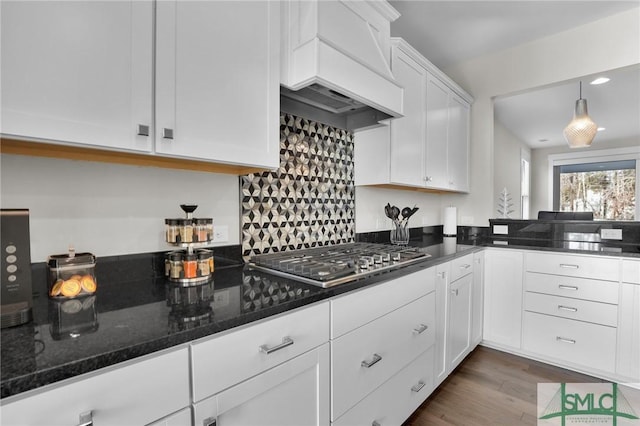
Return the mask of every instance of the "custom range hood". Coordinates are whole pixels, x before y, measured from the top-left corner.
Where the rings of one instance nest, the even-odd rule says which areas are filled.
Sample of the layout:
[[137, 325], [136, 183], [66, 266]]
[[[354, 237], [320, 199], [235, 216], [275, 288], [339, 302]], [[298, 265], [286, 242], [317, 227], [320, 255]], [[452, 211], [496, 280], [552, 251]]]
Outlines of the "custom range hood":
[[290, 0], [281, 2], [282, 21], [281, 56], [281, 110], [351, 130], [380, 126], [380, 121], [402, 116], [403, 88], [395, 82], [390, 66], [391, 47], [390, 42], [390, 23], [399, 17], [399, 13], [384, 0], [329, 1]]

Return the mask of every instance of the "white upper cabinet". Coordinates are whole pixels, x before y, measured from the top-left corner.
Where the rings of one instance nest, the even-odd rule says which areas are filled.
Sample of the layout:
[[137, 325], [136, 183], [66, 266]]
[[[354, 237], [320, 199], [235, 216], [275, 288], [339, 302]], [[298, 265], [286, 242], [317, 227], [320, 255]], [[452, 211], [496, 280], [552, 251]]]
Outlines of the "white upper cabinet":
[[[427, 190], [466, 192], [468, 187], [470, 105], [472, 101], [471, 97], [402, 39], [392, 37], [392, 70], [397, 81], [406, 90], [403, 103], [404, 117], [393, 119], [386, 128], [367, 129], [355, 133], [355, 185], [385, 185], [397, 187], [421, 188]], [[379, 159], [383, 156], [389, 156], [388, 167]]]
[[223, 163], [276, 168], [279, 162], [279, 2], [265, 1], [158, 1], [157, 6], [156, 109], [156, 149], [157, 154], [207, 160]]
[[275, 169], [279, 162], [279, 100], [280, 2], [267, 1], [142, 1], [118, 1], [2, 2], [2, 133], [6, 137], [123, 151], [139, 152], [225, 164]]
[[153, 5], [151, 1], [92, 2], [84, 1], [47, 1], [41, 2], [3, 1], [1, 5], [2, 77], [1, 131], [6, 137], [134, 151], [150, 152], [152, 148], [152, 136], [137, 135], [152, 127]]

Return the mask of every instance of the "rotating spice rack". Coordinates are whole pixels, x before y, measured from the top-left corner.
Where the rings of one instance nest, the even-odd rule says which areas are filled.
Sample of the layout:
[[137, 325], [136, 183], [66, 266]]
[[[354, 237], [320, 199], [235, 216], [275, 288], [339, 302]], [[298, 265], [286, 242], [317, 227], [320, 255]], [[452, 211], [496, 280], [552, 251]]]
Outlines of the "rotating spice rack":
[[213, 218], [193, 218], [193, 213], [198, 205], [180, 205], [186, 216], [185, 218], [171, 219], [165, 219], [165, 239], [168, 244], [186, 249], [167, 253], [165, 259], [165, 274], [170, 282], [185, 286], [189, 286], [201, 284], [210, 280], [214, 269], [213, 251], [201, 248], [211, 243], [213, 239]]

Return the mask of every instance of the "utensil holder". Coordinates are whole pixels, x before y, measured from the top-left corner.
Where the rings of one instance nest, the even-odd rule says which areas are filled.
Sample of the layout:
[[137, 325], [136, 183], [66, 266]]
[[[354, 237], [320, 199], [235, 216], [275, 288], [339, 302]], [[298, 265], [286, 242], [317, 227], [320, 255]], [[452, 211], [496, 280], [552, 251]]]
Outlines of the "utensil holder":
[[390, 240], [392, 244], [399, 245], [408, 245], [409, 239], [409, 230], [407, 226], [409, 224], [406, 222], [402, 223], [394, 223], [394, 228], [390, 232]]

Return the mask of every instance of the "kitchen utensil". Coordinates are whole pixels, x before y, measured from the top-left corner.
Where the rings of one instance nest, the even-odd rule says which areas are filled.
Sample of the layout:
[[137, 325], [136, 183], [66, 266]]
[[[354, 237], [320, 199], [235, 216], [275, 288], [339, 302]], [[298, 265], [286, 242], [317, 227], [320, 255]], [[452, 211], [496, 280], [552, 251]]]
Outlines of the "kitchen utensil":
[[408, 207], [404, 207], [401, 212], [402, 217], [403, 219], [407, 219], [410, 217], [412, 209]]
[[392, 206], [391, 209], [392, 220], [397, 221], [399, 217], [400, 213], [400, 209], [398, 207], [394, 206]]

